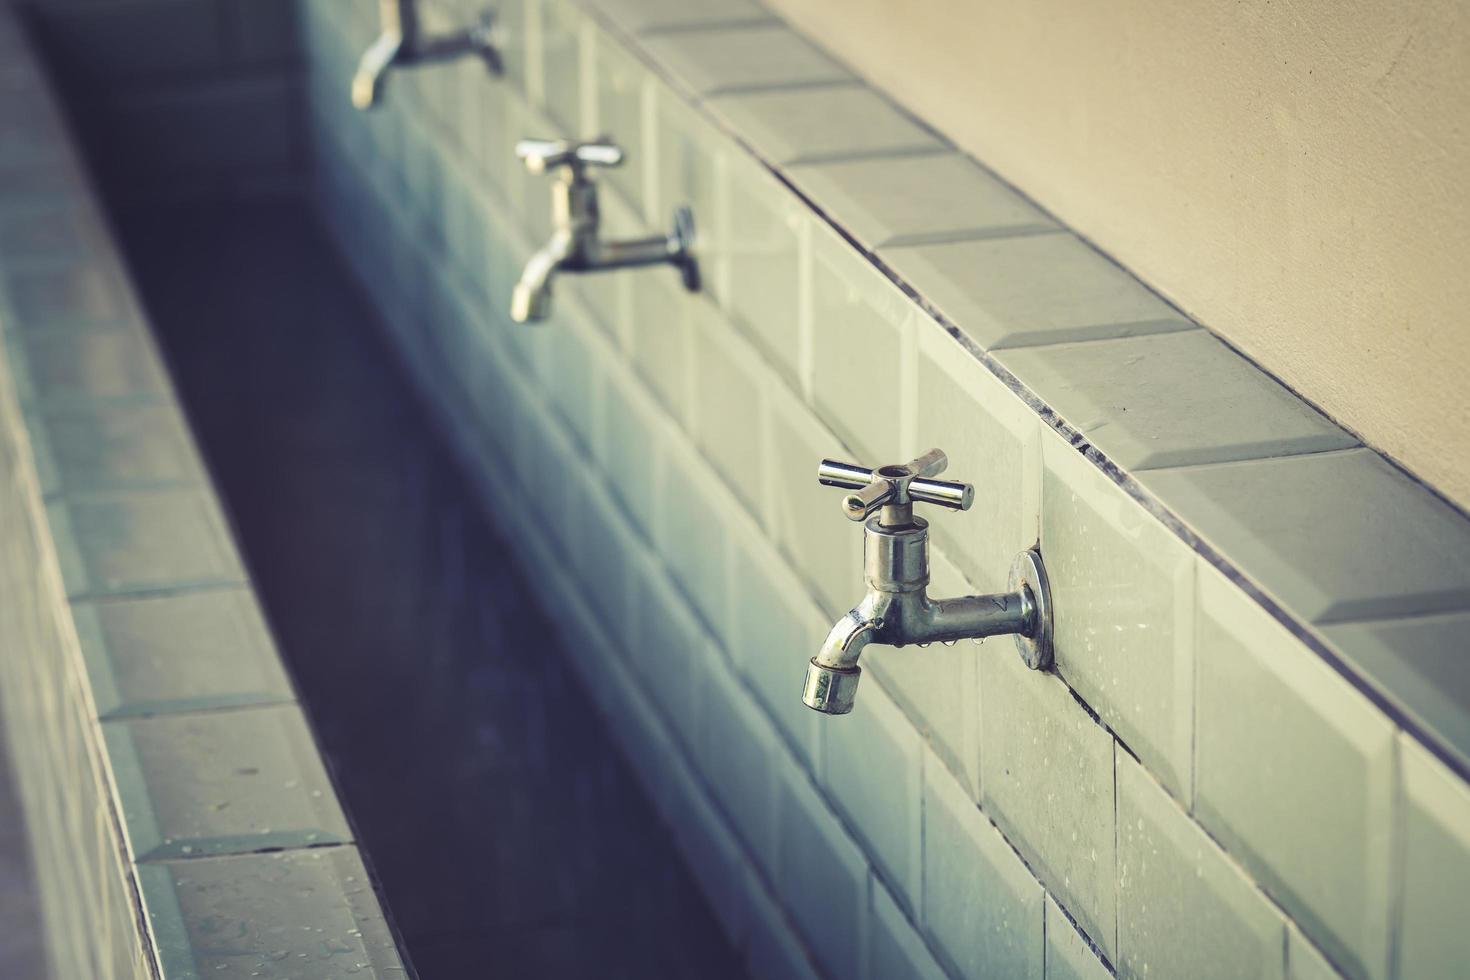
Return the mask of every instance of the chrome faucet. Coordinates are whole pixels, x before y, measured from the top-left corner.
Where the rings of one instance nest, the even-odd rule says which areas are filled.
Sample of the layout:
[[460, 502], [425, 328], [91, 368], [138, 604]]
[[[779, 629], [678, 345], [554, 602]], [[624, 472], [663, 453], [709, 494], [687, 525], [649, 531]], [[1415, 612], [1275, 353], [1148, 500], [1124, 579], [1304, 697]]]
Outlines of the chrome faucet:
[[425, 37], [421, 35], [414, 0], [379, 0], [381, 35], [363, 54], [352, 82], [352, 102], [359, 109], [368, 109], [380, 104], [389, 69], [394, 66], [408, 66], [447, 60], [466, 54], [478, 55], [495, 75], [503, 72], [502, 58], [492, 39], [493, 15], [487, 11], [481, 14], [477, 22], [469, 27], [446, 35]]
[[808, 668], [803, 695], [804, 704], [827, 715], [851, 712], [860, 675], [859, 658], [869, 643], [901, 646], [1014, 634], [1020, 655], [1030, 668], [1045, 670], [1052, 666], [1052, 625], [1049, 587], [1040, 555], [1034, 550], [1023, 551], [1011, 566], [1008, 593], [933, 600], [927, 594], [929, 578], [928, 522], [912, 513], [915, 501], [963, 511], [973, 505], [973, 485], [932, 479], [947, 468], [944, 452], [934, 449], [907, 464], [882, 466], [874, 470], [832, 460], [822, 460], [817, 471], [819, 484], [858, 491], [843, 498], [843, 512], [850, 520], [865, 522], [864, 558], [867, 595], [837, 622]]
[[515, 322], [539, 321], [550, 315], [553, 277], [559, 272], [585, 272], [668, 263], [679, 269], [685, 288], [697, 292], [700, 282], [697, 264], [691, 251], [694, 228], [692, 212], [686, 205], [675, 208], [671, 234], [624, 241], [601, 240], [597, 184], [586, 174], [589, 167], [618, 167], [625, 158], [621, 148], [604, 138], [587, 142], [524, 140], [517, 144], [516, 153], [532, 174], [556, 173], [552, 188], [553, 233], [548, 243], [531, 257], [513, 291], [510, 314]]

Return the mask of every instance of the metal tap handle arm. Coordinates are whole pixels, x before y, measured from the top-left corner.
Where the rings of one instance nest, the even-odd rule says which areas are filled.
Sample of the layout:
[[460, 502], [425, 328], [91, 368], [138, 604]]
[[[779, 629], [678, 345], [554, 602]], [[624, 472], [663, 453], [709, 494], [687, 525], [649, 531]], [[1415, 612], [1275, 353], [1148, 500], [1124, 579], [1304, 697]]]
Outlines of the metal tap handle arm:
[[528, 171], [534, 174], [542, 174], [559, 167], [569, 167], [575, 180], [581, 178], [586, 167], [591, 166], [614, 167], [621, 165], [624, 159], [623, 149], [604, 137], [589, 141], [547, 140], [526, 139], [518, 142], [515, 149], [516, 155], [523, 160]]
[[417, 23], [415, 10], [411, 0], [379, 0], [379, 14], [381, 33], [394, 35], [405, 41], [411, 41], [415, 39]]
[[821, 460], [818, 471], [818, 480], [821, 485], [859, 491], [843, 498], [843, 513], [852, 521], [862, 521], [883, 506], [919, 501], [957, 510], [968, 510], [973, 502], [973, 484], [930, 479], [944, 471], [948, 459], [942, 451], [934, 449], [907, 464], [886, 466], [870, 469], [853, 464], [829, 459]]

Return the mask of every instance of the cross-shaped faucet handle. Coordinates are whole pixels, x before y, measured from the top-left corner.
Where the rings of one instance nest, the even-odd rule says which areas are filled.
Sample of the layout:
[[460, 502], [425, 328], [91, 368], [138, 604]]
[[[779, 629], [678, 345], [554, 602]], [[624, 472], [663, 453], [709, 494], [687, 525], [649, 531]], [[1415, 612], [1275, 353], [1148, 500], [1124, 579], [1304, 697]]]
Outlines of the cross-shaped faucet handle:
[[569, 167], [574, 175], [580, 177], [587, 166], [617, 167], [624, 161], [624, 151], [609, 139], [602, 137], [587, 141], [526, 139], [517, 143], [515, 150], [517, 156], [523, 160], [528, 170], [534, 174], [542, 174], [560, 167]]
[[891, 464], [872, 469], [825, 458], [819, 465], [818, 478], [819, 484], [858, 491], [843, 497], [842, 510], [851, 521], [860, 522], [885, 506], [906, 507], [914, 501], [930, 503], [956, 510], [968, 510], [973, 502], [974, 489], [972, 484], [931, 479], [946, 470], [948, 459], [937, 447], [906, 464]]

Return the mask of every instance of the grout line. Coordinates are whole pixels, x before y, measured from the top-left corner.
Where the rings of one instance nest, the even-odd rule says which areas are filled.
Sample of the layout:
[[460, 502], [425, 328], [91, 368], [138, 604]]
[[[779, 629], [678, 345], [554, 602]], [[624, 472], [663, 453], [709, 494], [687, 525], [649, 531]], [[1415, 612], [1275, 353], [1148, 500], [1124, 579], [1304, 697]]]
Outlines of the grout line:
[[836, 151], [828, 153], [815, 153], [809, 156], [800, 156], [781, 162], [782, 167], [800, 167], [857, 162], [888, 160], [931, 155], [935, 152], [932, 147], [922, 146], [913, 146], [905, 147], [895, 147], [848, 151]]
[[[931, 245], [1067, 234], [1069, 229], [1055, 225], [1033, 223], [1025, 224], [953, 229], [928, 232], [913, 232], [897, 235], [873, 245], [873, 250]], [[834, 223], [833, 227], [848, 237], [846, 230], [838, 227]], [[887, 276], [897, 284], [896, 277], [884, 271]], [[859, 244], [859, 248], [866, 252], [865, 248]], [[787, 181], [787, 186], [794, 187], [791, 183]]]
[[1119, 331], [1111, 334], [1048, 342], [1008, 344], [1004, 339], [989, 348], [991, 355], [1003, 357], [1011, 353], [1062, 348], [1066, 349], [1123, 342], [1139, 338], [1155, 337], [1166, 334], [1194, 335], [1205, 331], [1196, 324], [1185, 319], [1156, 318], [1130, 321], [1123, 320], [1105, 321], [1079, 325], [1078, 330], [1104, 329]]
[[694, 95], [693, 102], [701, 108], [705, 102], [711, 99], [742, 95], [796, 91], [829, 88], [839, 83], [851, 84], [851, 80], [833, 79], [815, 79], [807, 81], [755, 82], [722, 86], [703, 91], [697, 91], [685, 83], [677, 83], [666, 77], [666, 81], [680, 90]]
[[104, 725], [185, 717], [215, 716], [220, 714], [253, 712], [260, 709], [289, 707], [294, 706], [301, 709], [304, 715], [307, 707], [293, 692], [289, 697], [243, 703], [204, 705], [124, 713], [113, 712], [94, 716], [96, 723]]
[[155, 858], [145, 857], [131, 861], [137, 867], [152, 867], [187, 862], [249, 858], [265, 855], [299, 853], [308, 851], [327, 850], [342, 848], [356, 848], [361, 855], [362, 849], [354, 839], [340, 841], [320, 842], [298, 845], [283, 845], [240, 851], [191, 854], [181, 854]]
[[1131, 472], [1140, 473], [1191, 471], [1220, 468], [1243, 464], [1255, 464], [1276, 460], [1294, 459], [1304, 457], [1323, 457], [1344, 456], [1364, 451], [1367, 447], [1360, 444], [1351, 446], [1326, 449], [1307, 449], [1225, 459], [1213, 460], [1191, 463], [1167, 463], [1134, 467]]
[[254, 593], [254, 588], [248, 577], [232, 580], [223, 580], [154, 587], [147, 587], [109, 592], [87, 592], [65, 595], [66, 600], [73, 604], [89, 603], [104, 604], [138, 599], [161, 598], [192, 595], [200, 593], [245, 589]]
[[[1115, 737], [1113, 741], [1113, 751], [1111, 755], [1112, 769], [1111, 774], [1112, 780], [1113, 829], [1114, 833], [1113, 870], [1111, 877], [1114, 893], [1114, 914], [1113, 929], [1114, 949], [1119, 951], [1119, 956], [1121, 960], [1121, 930], [1120, 921], [1122, 917], [1121, 906], [1117, 896], [1121, 890], [1119, 886], [1121, 871], [1118, 790], [1118, 756], [1120, 740]], [[1186, 818], [1190, 823], [1194, 822], [1186, 809]]]
[[656, 25], [630, 29], [638, 36], [655, 38], [668, 35], [694, 33], [709, 31], [753, 28], [781, 25], [785, 22], [773, 14], [758, 15], [753, 14], [743, 17], [688, 23]]
[[1388, 892], [1388, 933], [1387, 940], [1388, 974], [1399, 977], [1406, 899], [1408, 803], [1404, 764], [1404, 750], [1402, 738], [1394, 735], [1392, 747], [1393, 769], [1393, 784], [1390, 802], [1390, 837], [1392, 854], [1390, 858]]

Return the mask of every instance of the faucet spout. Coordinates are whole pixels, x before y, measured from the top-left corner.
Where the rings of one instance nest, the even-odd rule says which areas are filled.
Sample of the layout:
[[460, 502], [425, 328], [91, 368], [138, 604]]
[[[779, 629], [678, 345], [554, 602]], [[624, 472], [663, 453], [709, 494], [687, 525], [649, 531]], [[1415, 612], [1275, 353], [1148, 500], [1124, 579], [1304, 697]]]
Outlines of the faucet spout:
[[517, 324], [544, 320], [550, 315], [552, 300], [552, 284], [555, 274], [567, 261], [573, 251], [574, 237], [570, 231], [558, 230], [544, 247], [531, 256], [513, 290], [511, 301], [511, 317]]
[[809, 663], [802, 701], [809, 707], [826, 714], [846, 714], [852, 710], [861, 671], [858, 662], [865, 648], [872, 642], [881, 642], [887, 622], [884, 616], [894, 597], [882, 592], [870, 591], [859, 605], [848, 611], [832, 628], [817, 655]]
[[363, 54], [352, 81], [351, 93], [353, 105], [359, 109], [364, 110], [374, 107], [381, 101], [389, 68], [397, 61], [405, 42], [401, 32], [394, 30], [385, 30]]

